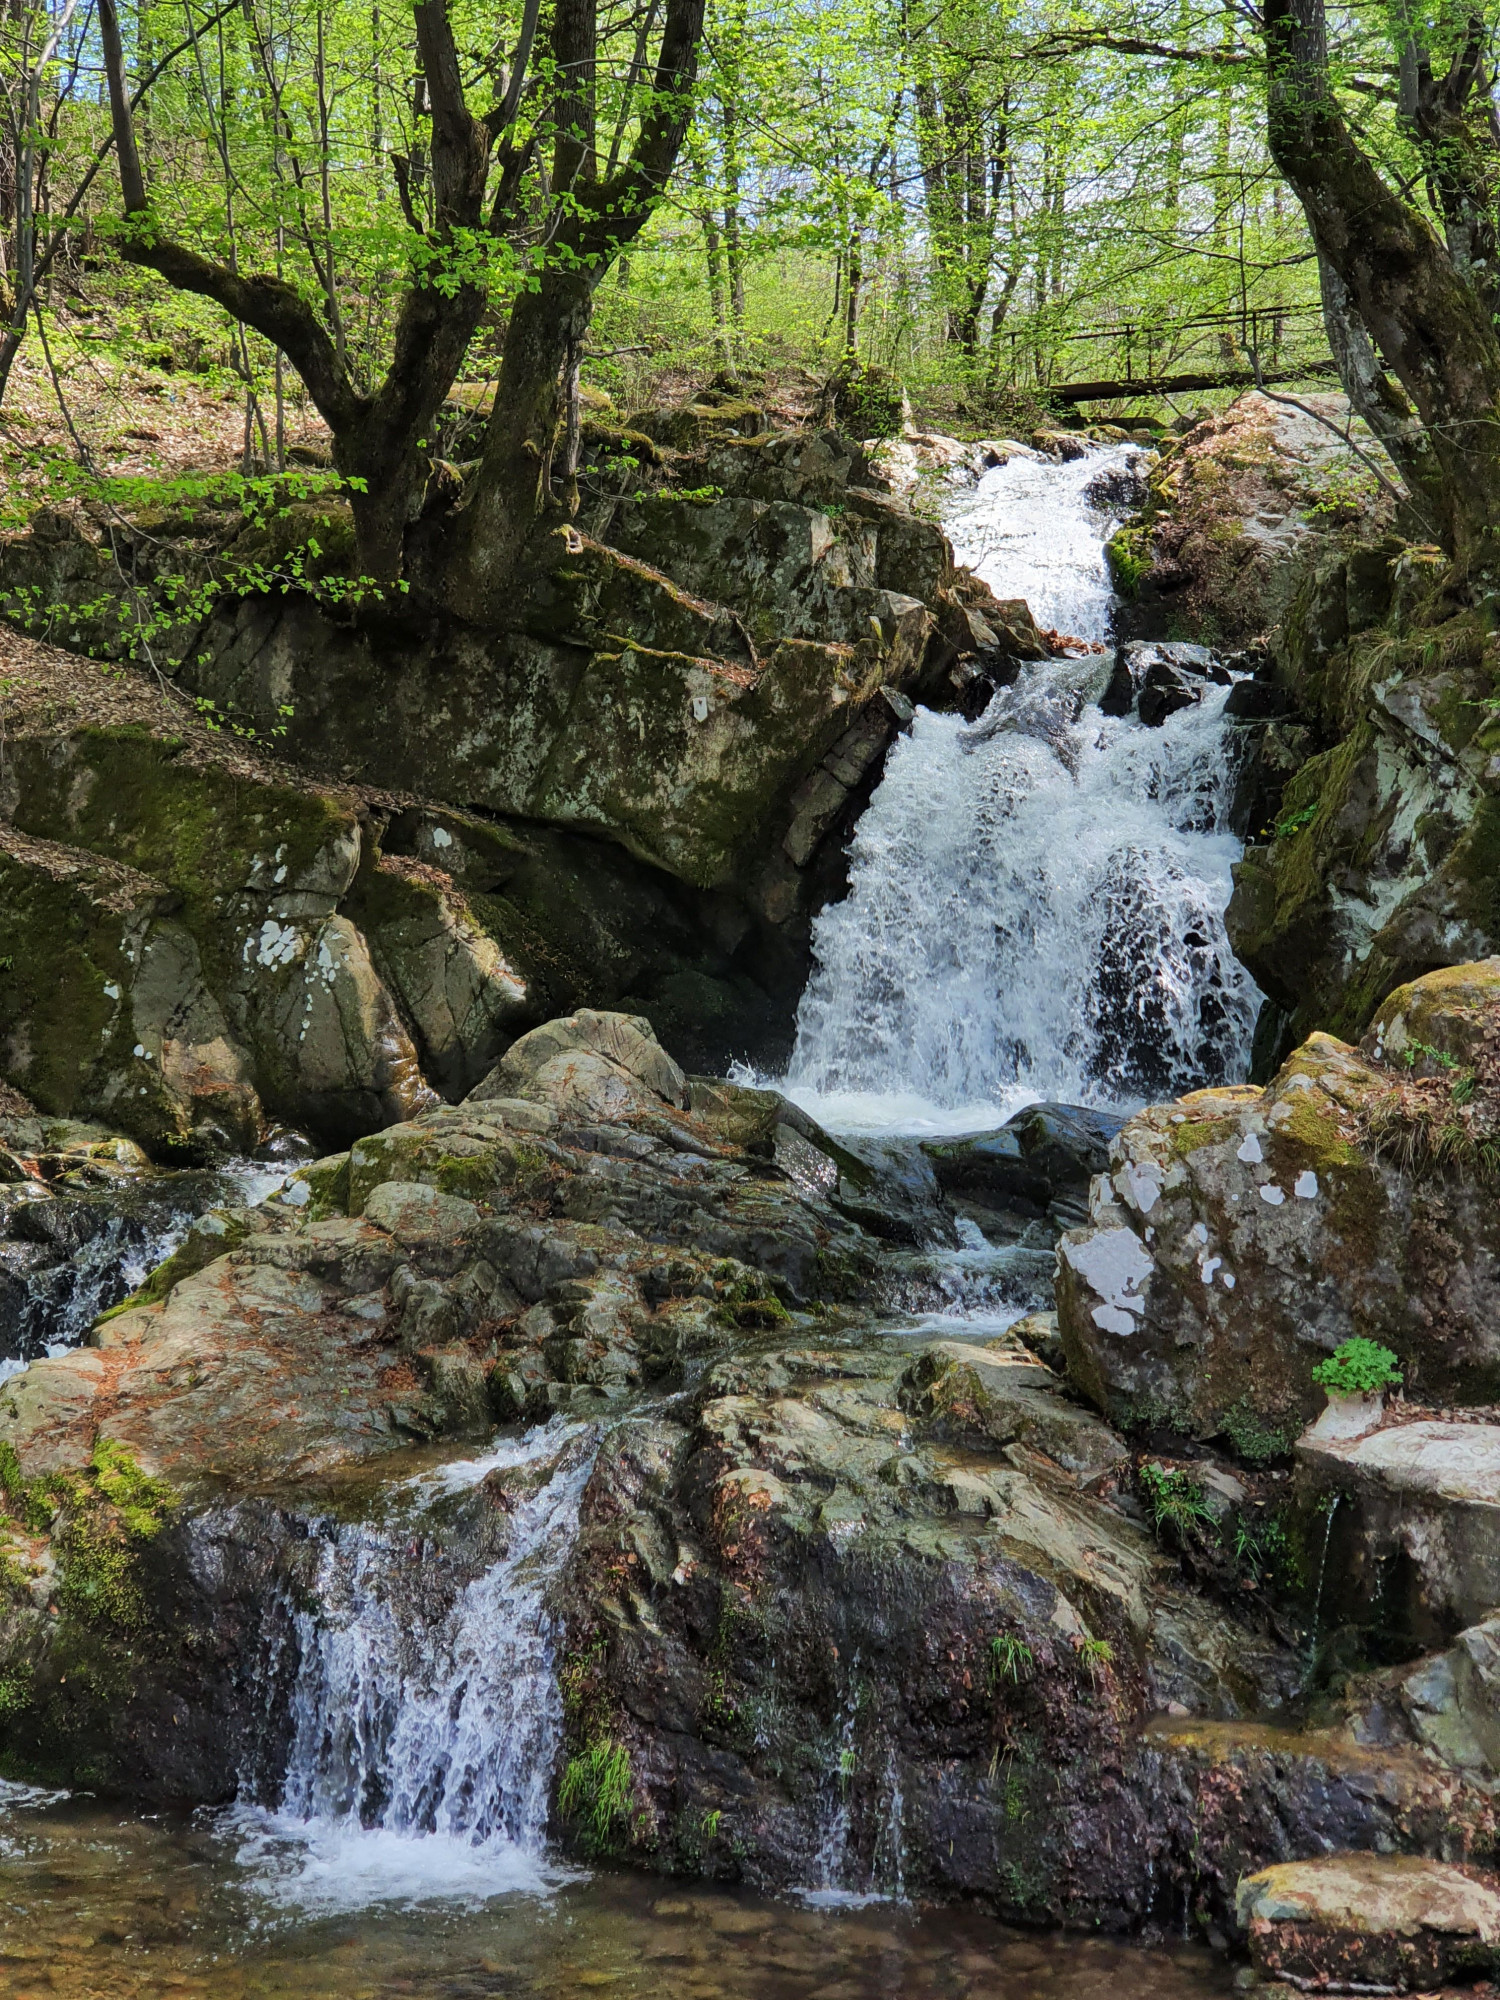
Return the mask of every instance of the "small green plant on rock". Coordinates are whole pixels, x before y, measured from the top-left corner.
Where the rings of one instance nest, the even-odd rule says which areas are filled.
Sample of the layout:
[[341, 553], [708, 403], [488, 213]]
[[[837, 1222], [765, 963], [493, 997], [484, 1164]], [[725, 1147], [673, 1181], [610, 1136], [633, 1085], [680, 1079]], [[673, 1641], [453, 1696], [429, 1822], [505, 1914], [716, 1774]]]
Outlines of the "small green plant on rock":
[[1319, 803], [1312, 803], [1288, 815], [1277, 822], [1274, 828], [1274, 837], [1278, 839], [1288, 838], [1308, 827], [1317, 816], [1319, 809]]
[[1032, 1650], [1026, 1642], [1010, 1634], [999, 1634], [991, 1638], [988, 1668], [990, 1685], [993, 1690], [1004, 1679], [1017, 1684], [1032, 1671], [1034, 1661]]
[[1103, 1673], [1114, 1664], [1115, 1656], [1112, 1644], [1105, 1639], [1085, 1634], [1074, 1642], [1079, 1657], [1092, 1682], [1097, 1684]]
[[1140, 1467], [1137, 1477], [1141, 1494], [1158, 1538], [1170, 1531], [1180, 1543], [1192, 1539], [1217, 1539], [1217, 1528], [1200, 1483], [1183, 1470], [1148, 1462]]
[[1331, 1356], [1313, 1369], [1313, 1380], [1332, 1395], [1370, 1395], [1401, 1384], [1403, 1377], [1396, 1365], [1397, 1357], [1393, 1351], [1367, 1338], [1355, 1337], [1342, 1343]]

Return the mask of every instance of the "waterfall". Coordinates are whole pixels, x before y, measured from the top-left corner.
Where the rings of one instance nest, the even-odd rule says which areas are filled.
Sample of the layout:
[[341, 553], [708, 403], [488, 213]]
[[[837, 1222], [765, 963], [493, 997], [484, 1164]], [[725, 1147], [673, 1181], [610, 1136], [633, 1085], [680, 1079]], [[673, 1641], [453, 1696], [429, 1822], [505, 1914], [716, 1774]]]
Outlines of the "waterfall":
[[[544, 1836], [564, 1717], [554, 1661], [554, 1621], [546, 1594], [577, 1536], [581, 1498], [598, 1448], [592, 1427], [554, 1423], [409, 1484], [406, 1496], [417, 1510], [366, 1522], [321, 1518], [313, 1526], [320, 1543], [315, 1579], [291, 1615], [298, 1661], [291, 1696], [291, 1744], [275, 1808], [237, 1807], [229, 1817], [242, 1862], [272, 1901], [306, 1909], [441, 1897], [481, 1899], [501, 1891], [545, 1885]], [[532, 1485], [502, 1487], [500, 1505], [510, 1507], [503, 1555], [456, 1591], [442, 1588], [448, 1558], [439, 1535], [426, 1533], [422, 1515], [500, 1471], [532, 1477]], [[265, 1674], [268, 1706], [279, 1699], [275, 1670]]]
[[[854, 836], [848, 897], [823, 911], [814, 930], [815, 967], [799, 1009], [796, 1044], [784, 1088], [834, 1129], [955, 1130], [992, 1127], [1037, 1098], [1125, 1106], [1245, 1075], [1258, 993], [1229, 948], [1222, 921], [1241, 844], [1226, 825], [1235, 774], [1226, 687], [1213, 686], [1155, 730], [1098, 708], [1113, 660], [1107, 653], [1030, 664], [975, 723], [922, 710], [892, 749], [883, 779]], [[953, 503], [947, 520], [957, 550], [1001, 596], [1026, 595], [1040, 622], [1091, 640], [1106, 638], [1112, 598], [1102, 547], [1114, 523], [1089, 500], [1127, 469], [1130, 448], [1096, 451], [1068, 465], [1017, 456]]]

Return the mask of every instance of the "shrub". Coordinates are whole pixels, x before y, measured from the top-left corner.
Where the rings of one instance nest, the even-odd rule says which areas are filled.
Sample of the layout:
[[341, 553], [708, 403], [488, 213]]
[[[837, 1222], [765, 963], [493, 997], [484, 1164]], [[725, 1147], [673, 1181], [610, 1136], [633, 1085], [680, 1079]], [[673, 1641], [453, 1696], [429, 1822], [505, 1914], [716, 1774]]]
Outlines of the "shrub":
[[1313, 1380], [1331, 1394], [1370, 1394], [1391, 1386], [1397, 1386], [1404, 1380], [1396, 1365], [1397, 1358], [1393, 1351], [1367, 1338], [1355, 1337], [1343, 1342], [1328, 1359], [1317, 1365], [1313, 1371]]

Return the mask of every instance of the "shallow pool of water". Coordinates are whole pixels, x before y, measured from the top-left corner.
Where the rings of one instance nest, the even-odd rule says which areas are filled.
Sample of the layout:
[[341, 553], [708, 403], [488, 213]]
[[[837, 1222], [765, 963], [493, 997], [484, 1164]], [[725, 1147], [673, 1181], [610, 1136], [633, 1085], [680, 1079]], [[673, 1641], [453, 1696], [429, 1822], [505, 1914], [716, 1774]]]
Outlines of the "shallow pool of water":
[[481, 1996], [681, 1996], [681, 2000], [1027, 2000], [1202, 2000], [1231, 1991], [1230, 1969], [1203, 1950], [1019, 1933], [968, 1911], [915, 1912], [884, 1903], [824, 1910], [621, 1874], [562, 1880], [547, 1894], [518, 1893], [467, 1906], [459, 1899], [380, 1905], [323, 1918], [289, 1909], [241, 1859], [245, 1843], [227, 1837], [212, 1817], [135, 1816], [83, 1799], [42, 1802], [10, 1788], [0, 1807], [0, 1992], [10, 2000], [66, 1995], [69, 2000], [250, 2000], [259, 1995], [312, 2000], [481, 2000]]

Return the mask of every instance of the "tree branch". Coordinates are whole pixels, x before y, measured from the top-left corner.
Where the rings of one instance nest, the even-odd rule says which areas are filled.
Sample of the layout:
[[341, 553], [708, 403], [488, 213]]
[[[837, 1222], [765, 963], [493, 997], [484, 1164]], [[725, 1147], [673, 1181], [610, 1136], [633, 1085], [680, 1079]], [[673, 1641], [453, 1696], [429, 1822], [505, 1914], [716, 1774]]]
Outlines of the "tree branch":
[[336, 435], [359, 416], [365, 406], [338, 360], [332, 339], [307, 301], [287, 282], [268, 273], [244, 277], [159, 233], [147, 193], [137, 145], [115, 0], [99, 0], [99, 18], [126, 224], [119, 246], [126, 259], [156, 270], [174, 287], [207, 297], [281, 349], [301, 375], [314, 402]]

